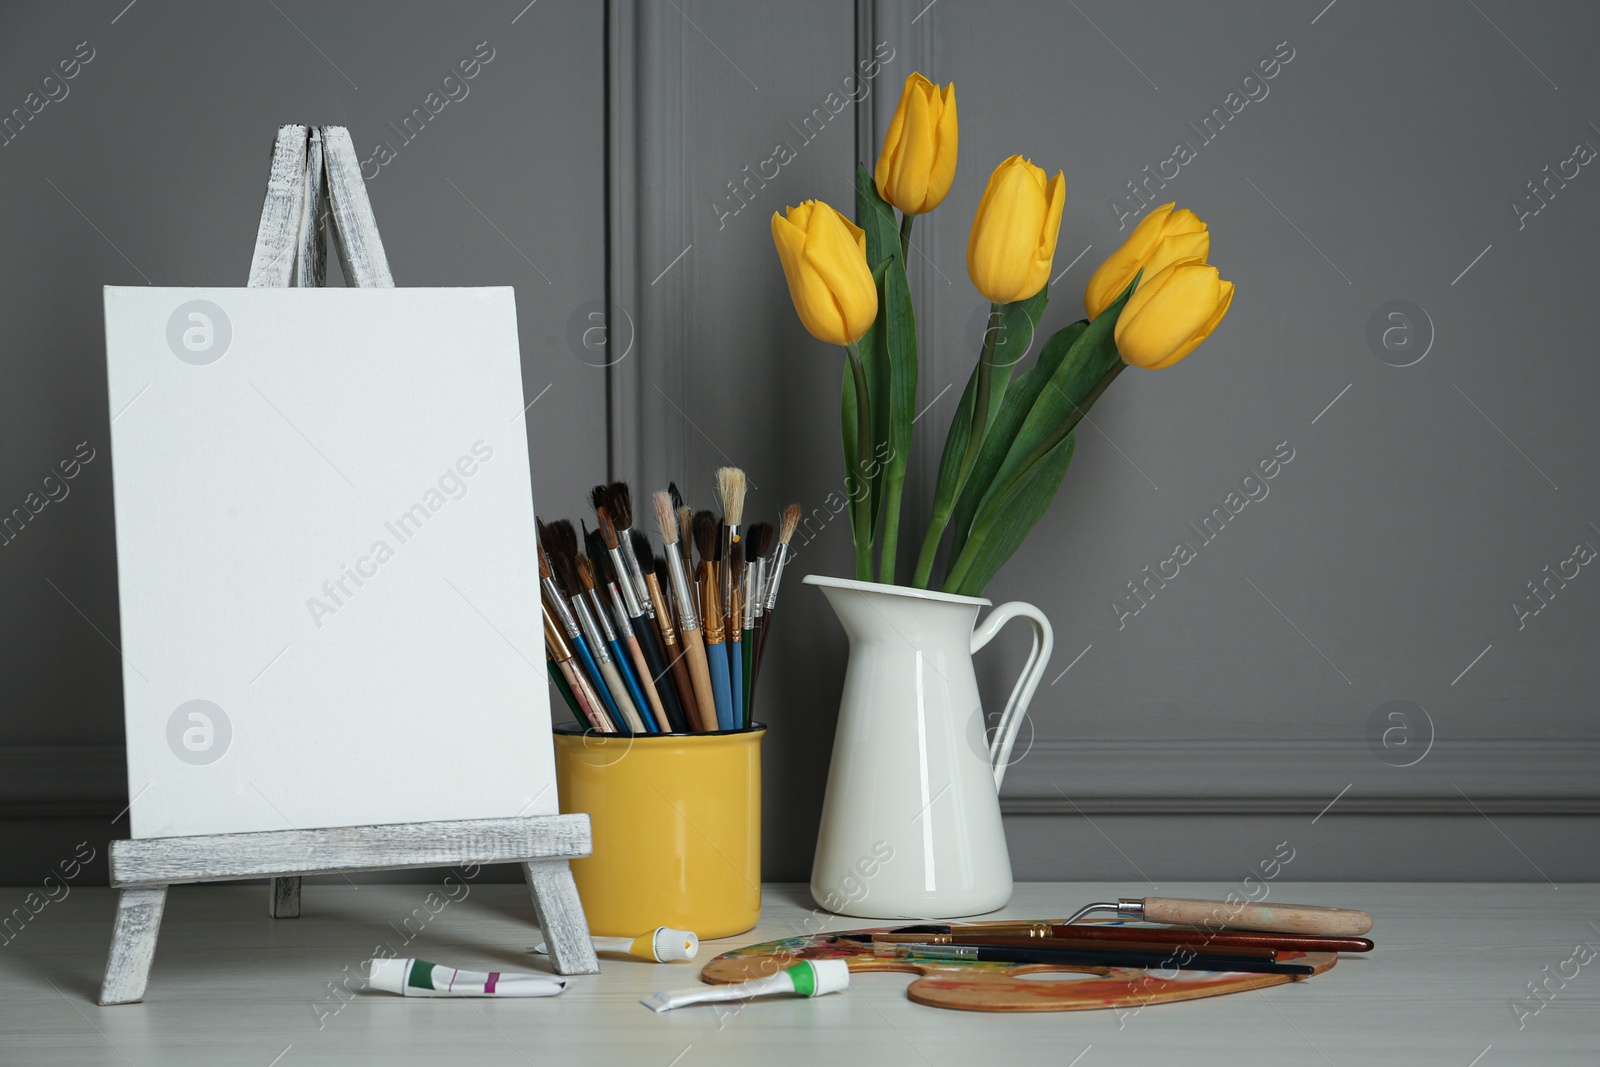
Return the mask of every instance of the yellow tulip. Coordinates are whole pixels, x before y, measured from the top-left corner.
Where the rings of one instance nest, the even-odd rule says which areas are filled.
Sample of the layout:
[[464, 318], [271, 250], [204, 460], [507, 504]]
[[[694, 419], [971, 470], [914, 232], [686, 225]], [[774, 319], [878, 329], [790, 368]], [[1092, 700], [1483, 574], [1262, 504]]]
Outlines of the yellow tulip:
[[975, 215], [967, 252], [969, 274], [979, 292], [994, 304], [1024, 300], [1037, 294], [1048, 283], [1064, 205], [1065, 184], [1062, 172], [1047, 181], [1045, 171], [1016, 154], [1002, 162], [992, 174]]
[[958, 145], [957, 107], [953, 83], [942, 89], [915, 71], [907, 78], [899, 104], [889, 126], [875, 170], [875, 184], [882, 198], [908, 215], [930, 212], [944, 200], [952, 185], [957, 163]]
[[818, 339], [837, 345], [853, 344], [869, 330], [878, 315], [877, 286], [867, 265], [865, 232], [829, 205], [820, 201], [807, 201], [771, 217], [773, 237], [795, 308], [803, 324]]
[[1152, 210], [1135, 228], [1120, 248], [1104, 261], [1092, 276], [1085, 289], [1084, 302], [1088, 318], [1094, 319], [1119, 297], [1142, 268], [1146, 281], [1172, 264], [1184, 259], [1198, 259], [1203, 262], [1209, 257], [1210, 237], [1206, 223], [1188, 209], [1174, 210], [1175, 204], [1169, 203]]
[[1213, 332], [1228, 310], [1234, 293], [1234, 284], [1221, 279], [1217, 268], [1195, 258], [1172, 264], [1141, 283], [1124, 306], [1115, 325], [1114, 335], [1118, 350], [1126, 363], [1152, 370], [1169, 367], [1188, 355]]

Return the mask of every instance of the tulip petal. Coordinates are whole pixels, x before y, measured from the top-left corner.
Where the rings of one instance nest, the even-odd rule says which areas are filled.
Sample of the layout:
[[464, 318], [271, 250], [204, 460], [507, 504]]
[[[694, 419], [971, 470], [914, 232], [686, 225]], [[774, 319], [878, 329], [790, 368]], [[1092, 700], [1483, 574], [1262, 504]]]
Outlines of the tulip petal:
[[935, 147], [927, 182], [927, 189], [922, 211], [931, 211], [942, 203], [951, 189], [957, 167], [959, 135], [955, 89], [953, 83], [945, 87], [937, 121], [934, 140]]
[[1017, 299], [1027, 280], [1049, 207], [1045, 197], [1043, 171], [1017, 156], [1012, 156], [996, 168], [978, 208], [969, 240], [968, 253], [969, 274], [980, 293], [992, 302], [1007, 303]]
[[935, 117], [929, 100], [931, 87], [925, 81], [920, 85], [908, 85], [901, 107], [906, 117], [895, 165], [893, 196], [886, 199], [911, 213], [920, 213], [927, 197], [928, 177], [934, 154]]
[[1170, 255], [1162, 255], [1160, 267], [1152, 263], [1163, 243], [1177, 236], [1201, 233], [1207, 230], [1206, 223], [1188, 209], [1174, 210], [1175, 204], [1169, 203], [1152, 209], [1135, 227], [1123, 244], [1097, 268], [1085, 288], [1084, 301], [1087, 317], [1096, 318], [1124, 291], [1142, 268], [1147, 279], [1169, 264], [1188, 255], [1207, 258], [1209, 254], [1209, 238], [1203, 251], [1197, 244], [1176, 247]]
[[865, 260], [864, 232], [834, 209], [820, 204], [806, 233], [805, 262], [818, 276], [841, 326], [843, 339], [833, 343], [842, 344], [857, 341], [872, 325], [878, 311], [876, 287]]
[[842, 344], [845, 332], [843, 321], [836, 304], [820, 276], [806, 261], [807, 233], [795, 221], [810, 217], [808, 206], [806, 212], [792, 207], [787, 218], [775, 213], [772, 220], [773, 237], [796, 312], [802, 323], [815, 337], [828, 343]]
[[1165, 359], [1148, 369], [1164, 369], [1183, 359], [1208, 338], [1226, 314], [1231, 304], [1234, 292], [1234, 283], [1223, 280], [1219, 282], [1221, 292], [1216, 310], [1210, 318], [1195, 334], [1189, 341], [1182, 345]]
[[1185, 261], [1173, 265], [1140, 285], [1124, 307], [1116, 324], [1115, 340], [1126, 361], [1151, 370], [1175, 361], [1174, 355], [1198, 333], [1213, 316], [1222, 296], [1217, 268], [1195, 261]]
[[1048, 209], [1035, 247], [1033, 262], [1027, 279], [1014, 300], [1025, 300], [1036, 294], [1048, 284], [1058, 239], [1065, 198], [1065, 187], [1064, 174], [1060, 171], [1047, 185]]

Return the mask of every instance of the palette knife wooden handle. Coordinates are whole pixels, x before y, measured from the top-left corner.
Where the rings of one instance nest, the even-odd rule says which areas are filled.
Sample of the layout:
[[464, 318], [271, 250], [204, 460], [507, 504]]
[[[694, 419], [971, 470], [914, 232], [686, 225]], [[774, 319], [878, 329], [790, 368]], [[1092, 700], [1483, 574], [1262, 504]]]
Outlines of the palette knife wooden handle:
[[1370, 914], [1358, 910], [1284, 903], [1253, 903], [1181, 898], [1148, 897], [1141, 900], [1121, 900], [1116, 910], [1125, 915], [1136, 907], [1139, 915], [1144, 921], [1219, 929], [1242, 929], [1297, 934], [1336, 936], [1360, 936], [1371, 930], [1373, 923]]

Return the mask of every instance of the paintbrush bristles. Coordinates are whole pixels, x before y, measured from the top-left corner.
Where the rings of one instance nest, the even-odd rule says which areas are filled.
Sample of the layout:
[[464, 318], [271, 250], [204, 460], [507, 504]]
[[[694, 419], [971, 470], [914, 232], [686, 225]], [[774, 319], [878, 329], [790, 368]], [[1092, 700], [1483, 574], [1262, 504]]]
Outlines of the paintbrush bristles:
[[570, 520], [562, 519], [549, 524], [546, 529], [549, 547], [553, 554], [574, 557], [579, 554], [579, 543], [576, 528]]
[[741, 469], [734, 467], [722, 467], [715, 472], [718, 496], [723, 506], [724, 520], [731, 527], [741, 526], [746, 493], [746, 475]]
[[631, 491], [627, 483], [619, 481], [611, 484], [607, 489], [605, 503], [618, 530], [632, 529], [633, 517], [631, 497]]
[[658, 528], [664, 544], [669, 546], [677, 544], [679, 538], [678, 523], [671, 497], [667, 491], [658, 491], [652, 494], [652, 501], [656, 515]]
[[754, 559], [764, 559], [769, 557], [773, 550], [776, 538], [776, 531], [774, 525], [764, 522], [752, 524], [746, 533], [745, 540], [751, 545], [747, 553], [747, 558]]
[[602, 484], [594, 486], [590, 493], [590, 497], [591, 507], [597, 508], [608, 503], [609, 486]]
[[789, 544], [799, 524], [801, 516], [801, 507], [798, 503], [785, 506], [781, 514], [779, 533], [779, 541], [785, 545]]
[[694, 541], [702, 562], [716, 562], [720, 549], [719, 524], [715, 515], [709, 509], [693, 514], [692, 525]]
[[685, 505], [684, 499], [675, 483], [669, 481], [668, 492], [675, 510], [682, 509]]
[[618, 549], [619, 543], [616, 527], [613, 523], [612, 514], [606, 505], [600, 505], [595, 508], [601, 538], [605, 547], [608, 551]]
[[686, 564], [693, 564], [690, 556], [692, 543], [694, 538], [693, 511], [686, 505], [679, 504], [676, 508], [676, 514], [679, 528], [682, 534], [680, 545]]
[[578, 580], [583, 590], [592, 592], [596, 587], [596, 583], [593, 565], [587, 556], [580, 555], [576, 557], [575, 561]]
[[552, 577], [552, 572], [546, 552], [542, 544], [538, 544], [537, 551], [539, 573], [541, 581], [547, 580]]

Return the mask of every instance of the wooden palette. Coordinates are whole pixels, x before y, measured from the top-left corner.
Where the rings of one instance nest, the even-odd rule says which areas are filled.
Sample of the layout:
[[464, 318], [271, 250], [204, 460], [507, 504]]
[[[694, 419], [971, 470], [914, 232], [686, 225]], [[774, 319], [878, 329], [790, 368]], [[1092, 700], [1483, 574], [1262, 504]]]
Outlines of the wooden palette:
[[[853, 933], [887, 933], [894, 927], [801, 936], [758, 944], [720, 954], [703, 968], [700, 980], [712, 984], [727, 984], [770, 975], [799, 959], [845, 959], [851, 972], [905, 972], [919, 975], [906, 992], [915, 1003], [950, 1009], [993, 1012], [1070, 1011], [1134, 1007], [1210, 997], [1283, 984], [1324, 973], [1336, 964], [1337, 953], [1279, 952], [1279, 961], [1305, 964], [1316, 968], [1312, 976], [1231, 972], [1190, 971], [1045, 964], [1009, 964], [975, 961], [917, 961], [873, 956], [872, 946], [846, 940]], [[1037, 979], [1023, 976], [1051, 972], [1079, 973], [1091, 976], [1079, 979]]]

